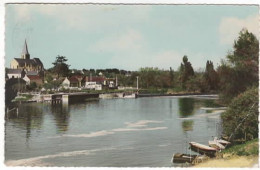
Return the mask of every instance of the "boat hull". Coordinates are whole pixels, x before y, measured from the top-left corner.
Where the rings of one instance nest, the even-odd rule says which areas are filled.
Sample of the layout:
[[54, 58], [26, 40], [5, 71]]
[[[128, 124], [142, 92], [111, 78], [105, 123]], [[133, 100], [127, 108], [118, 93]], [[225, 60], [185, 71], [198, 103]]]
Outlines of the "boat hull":
[[216, 152], [219, 151], [215, 148], [214, 148], [204, 145], [193, 142], [188, 143], [190, 144], [190, 149], [195, 152], [197, 152], [201, 154], [204, 154], [210, 157], [214, 157], [216, 156]]
[[184, 154], [177, 153], [175, 154], [174, 154], [172, 159], [172, 163], [192, 163], [197, 156], [198, 155], [194, 155]]

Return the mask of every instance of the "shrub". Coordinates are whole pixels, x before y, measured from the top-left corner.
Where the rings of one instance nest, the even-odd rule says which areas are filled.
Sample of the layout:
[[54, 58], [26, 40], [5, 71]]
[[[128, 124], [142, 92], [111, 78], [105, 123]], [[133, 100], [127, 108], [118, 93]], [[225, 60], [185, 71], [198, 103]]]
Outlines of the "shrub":
[[233, 99], [226, 112], [221, 115], [221, 116], [223, 123], [223, 133], [228, 136], [232, 135], [232, 139], [239, 139], [250, 140], [258, 137], [258, 88], [255, 87], [248, 90], [243, 93], [242, 93]]

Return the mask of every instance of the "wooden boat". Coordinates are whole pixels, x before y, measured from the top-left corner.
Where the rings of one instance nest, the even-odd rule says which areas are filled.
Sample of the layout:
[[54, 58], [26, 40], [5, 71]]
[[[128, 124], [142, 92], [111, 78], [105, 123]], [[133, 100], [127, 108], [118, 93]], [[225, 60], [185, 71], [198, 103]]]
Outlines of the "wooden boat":
[[218, 142], [219, 143], [224, 146], [231, 144], [232, 143], [225, 140], [221, 139], [219, 139], [216, 137], [214, 137], [214, 141]]
[[194, 142], [190, 142], [189, 144], [190, 144], [191, 151], [192, 150], [201, 154], [204, 154], [211, 157], [214, 157], [216, 153], [218, 150], [218, 149], [208, 146]]
[[198, 155], [191, 155], [187, 154], [175, 153], [177, 154], [173, 154], [172, 161], [172, 163], [187, 163], [185, 162], [189, 163], [192, 163], [193, 161], [197, 156]]
[[213, 141], [209, 141], [209, 146], [215, 148], [219, 150], [221, 150], [225, 149], [225, 146], [224, 146], [217, 141], [215, 140]]

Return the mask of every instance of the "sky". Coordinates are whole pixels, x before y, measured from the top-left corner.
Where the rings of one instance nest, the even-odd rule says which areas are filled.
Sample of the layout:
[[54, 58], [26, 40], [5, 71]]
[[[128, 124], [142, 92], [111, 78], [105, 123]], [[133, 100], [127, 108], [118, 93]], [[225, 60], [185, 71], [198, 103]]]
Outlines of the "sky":
[[115, 68], [135, 71], [143, 67], [157, 67], [161, 69], [168, 69], [171, 67], [175, 70], [179, 68], [183, 56], [187, 55], [189, 60], [196, 71], [205, 68], [207, 59], [213, 61], [215, 68], [220, 64], [221, 59], [224, 59], [228, 52], [232, 51], [234, 41], [238, 36], [239, 32], [242, 28], [246, 28], [251, 32], [258, 36], [259, 16], [259, 11], [258, 6], [248, 5], [104, 5], [82, 4], [6, 4], [5, 27], [5, 66], [10, 68], [10, 63], [13, 58], [20, 58], [23, 48], [25, 39], [27, 40], [28, 48], [31, 58], [39, 57], [47, 69], [51, 67], [57, 55], [66, 56], [70, 68], [81, 69], [88, 69], [92, 68], [96, 69]]

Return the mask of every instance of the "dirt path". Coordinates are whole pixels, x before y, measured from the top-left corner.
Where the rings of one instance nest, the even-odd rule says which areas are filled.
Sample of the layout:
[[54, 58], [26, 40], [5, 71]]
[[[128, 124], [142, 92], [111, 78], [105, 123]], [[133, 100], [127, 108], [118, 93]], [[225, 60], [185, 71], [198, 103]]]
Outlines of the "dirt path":
[[259, 166], [259, 161], [258, 163], [259, 157], [257, 156], [236, 156], [224, 155], [224, 158], [220, 159], [213, 159], [209, 160], [206, 162], [199, 164], [193, 167], [199, 167], [231, 167], [238, 168], [251, 167], [258, 168]]

